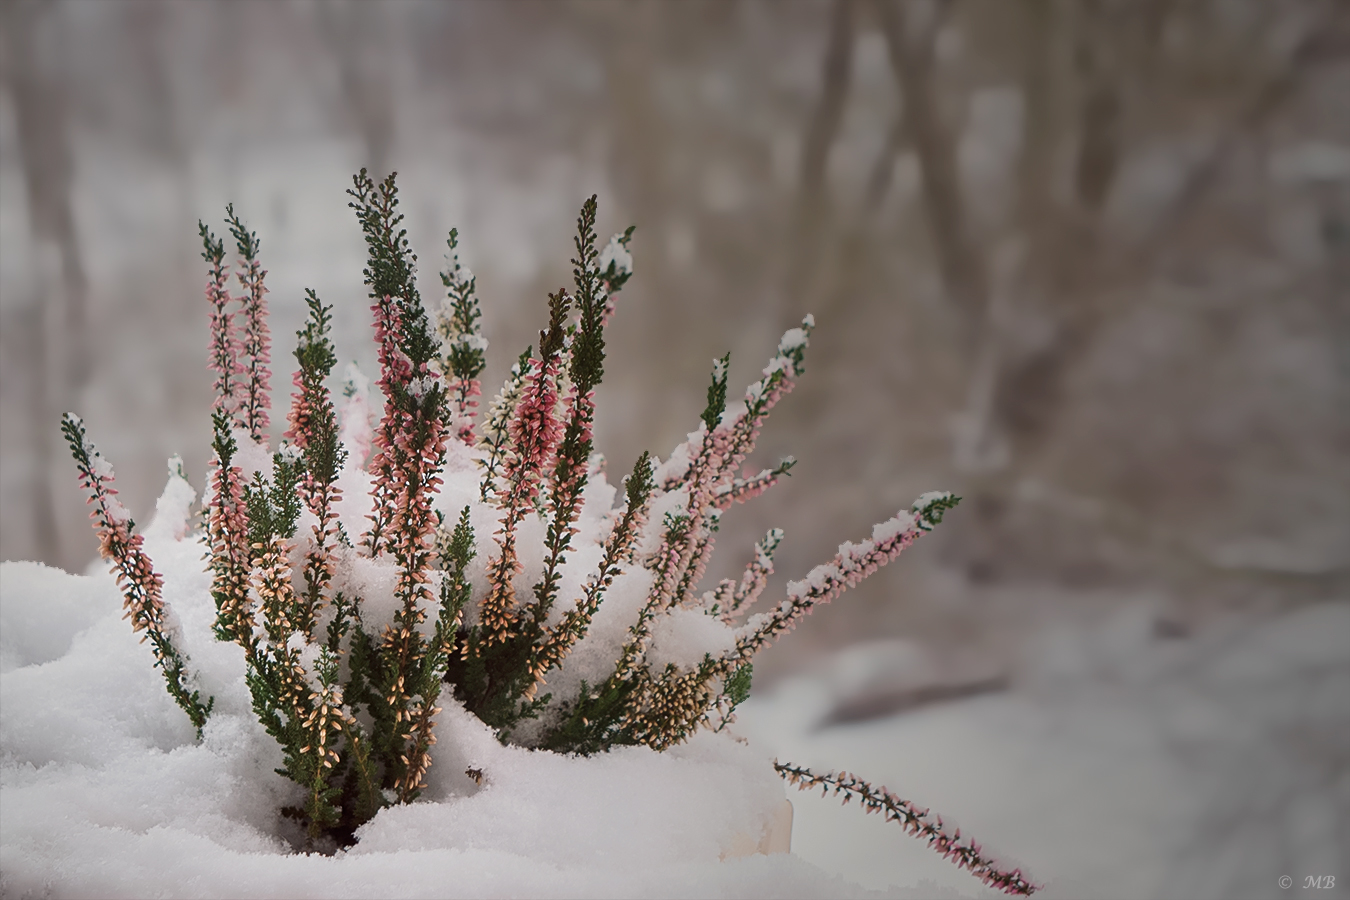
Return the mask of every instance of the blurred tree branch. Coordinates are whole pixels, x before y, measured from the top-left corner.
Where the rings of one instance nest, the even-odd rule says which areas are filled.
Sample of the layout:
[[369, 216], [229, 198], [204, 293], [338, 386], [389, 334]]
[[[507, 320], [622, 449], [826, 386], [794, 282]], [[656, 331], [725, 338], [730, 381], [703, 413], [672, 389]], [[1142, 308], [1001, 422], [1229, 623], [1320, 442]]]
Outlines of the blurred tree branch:
[[831, 6], [828, 37], [821, 71], [821, 89], [808, 122], [802, 145], [798, 194], [792, 248], [789, 257], [787, 293], [791, 300], [790, 316], [795, 316], [801, 299], [814, 291], [821, 243], [830, 214], [825, 187], [830, 151], [840, 131], [851, 82], [857, 0], [834, 0]]
[[962, 316], [966, 344], [973, 344], [974, 326], [988, 305], [988, 287], [985, 264], [977, 250], [966, 217], [957, 168], [954, 135], [941, 117], [934, 84], [934, 44], [950, 4], [941, 4], [929, 27], [914, 35], [907, 19], [914, 5], [892, 0], [876, 0], [876, 9], [904, 107], [904, 114], [920, 167], [922, 196], [938, 267], [951, 300]]
[[[28, 204], [30, 228], [39, 252], [52, 247], [58, 259], [56, 283], [43, 271], [31, 314], [22, 318], [29, 332], [28, 351], [32, 354], [29, 407], [34, 473], [29, 486], [33, 532], [38, 559], [66, 565], [54, 517], [50, 465], [59, 412], [68, 407], [89, 376], [90, 360], [87, 331], [87, 282], [72, 203], [74, 161], [67, 128], [68, 100], [65, 86], [42, 51], [50, 46], [51, 30], [59, 27], [57, 7], [48, 0], [13, 0], [0, 5], [0, 21], [3, 25], [3, 66], [0, 75], [13, 101]], [[51, 305], [62, 314], [59, 326], [53, 328]]]

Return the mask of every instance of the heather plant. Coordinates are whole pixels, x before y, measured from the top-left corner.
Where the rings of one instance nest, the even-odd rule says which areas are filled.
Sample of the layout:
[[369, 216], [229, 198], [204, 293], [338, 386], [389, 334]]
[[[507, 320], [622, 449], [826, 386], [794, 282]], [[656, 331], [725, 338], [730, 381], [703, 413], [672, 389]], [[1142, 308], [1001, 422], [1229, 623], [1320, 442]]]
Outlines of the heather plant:
[[[313, 845], [346, 844], [382, 807], [415, 801], [426, 785], [444, 692], [493, 729], [503, 743], [590, 756], [624, 744], [669, 749], [702, 728], [724, 729], [751, 690], [753, 656], [808, 614], [885, 564], [940, 521], [960, 498], [931, 492], [796, 582], [774, 608], [747, 615], [766, 587], [783, 533], [774, 528], [758, 543], [740, 578], [701, 585], [724, 511], [769, 489], [793, 468], [791, 457], [760, 471], [744, 470], [766, 417], [801, 375], [814, 322], [810, 316], [784, 334], [767, 366], [738, 401], [728, 399], [728, 355], [714, 361], [699, 426], [663, 461], [643, 452], [619, 487], [610, 485], [593, 440], [596, 389], [604, 375], [605, 329], [632, 269], [631, 228], [598, 245], [595, 196], [582, 206], [573, 243], [572, 284], [548, 295], [546, 325], [476, 422], [486, 355], [475, 277], [459, 260], [457, 231], [450, 231], [442, 299], [434, 310], [421, 300], [393, 174], [378, 184], [362, 169], [349, 193], [369, 251], [366, 267], [383, 405], [375, 422], [364, 376], [349, 366], [341, 417], [328, 387], [337, 359], [330, 337], [332, 309], [306, 290], [307, 320], [297, 334], [292, 400], [281, 442], [268, 442], [271, 350], [258, 238], [226, 207], [240, 293], [232, 296], [224, 243], [200, 222], [211, 327], [208, 362], [215, 375], [213, 460], [203, 518], [217, 639], [241, 646], [253, 712], [283, 753], [282, 774], [303, 789], [303, 800], [282, 811], [303, 824]], [[102, 554], [113, 561], [135, 629], [147, 632], [170, 692], [201, 734], [214, 701], [202, 700], [154, 569], [111, 485], [112, 473], [73, 415], [63, 425], [91, 500]], [[1018, 873], [1004, 873], [901, 800], [858, 781], [783, 765], [779, 773], [798, 783], [830, 787], [900, 821], [994, 886], [1019, 894], [1032, 890]]]

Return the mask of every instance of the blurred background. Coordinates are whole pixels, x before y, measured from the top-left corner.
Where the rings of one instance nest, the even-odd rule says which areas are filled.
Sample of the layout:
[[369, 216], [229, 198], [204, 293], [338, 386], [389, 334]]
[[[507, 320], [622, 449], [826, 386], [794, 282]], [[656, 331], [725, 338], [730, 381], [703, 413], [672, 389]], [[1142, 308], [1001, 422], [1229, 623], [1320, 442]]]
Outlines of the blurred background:
[[[620, 472], [645, 448], [664, 456], [697, 423], [712, 359], [730, 350], [732, 392], [756, 377], [782, 332], [810, 311], [817, 321], [804, 379], [773, 413], [757, 454], [766, 463], [795, 454], [793, 478], [726, 516], [710, 578], [736, 574], [767, 527], [786, 529], [770, 594], [929, 489], [953, 489], [966, 499], [936, 533], [763, 655], [756, 686], [827, 685], [802, 736], [1086, 684], [1131, 687], [1138, 728], [1154, 728], [1182, 689], [1208, 698], [1211, 746], [1261, 747], [1306, 775], [1315, 807], [1279, 807], [1336, 847], [1350, 846], [1350, 700], [1316, 694], [1325, 707], [1236, 736], [1211, 723], [1256, 715], [1200, 691], [1207, 665], [1293, 620], [1266, 685], [1306, 698], [1309, 685], [1350, 687], [1344, 611], [1350, 591], [1350, 5], [1334, 0], [536, 0], [500, 2], [5, 0], [0, 14], [0, 559], [35, 559], [81, 572], [97, 550], [57, 423], [67, 408], [84, 415], [137, 519], [148, 520], [173, 452], [199, 485], [208, 465], [210, 385], [198, 218], [220, 233], [227, 201], [258, 234], [272, 297], [275, 385], [286, 385], [306, 286], [335, 306], [338, 355], [374, 372], [359, 229], [343, 194], [355, 169], [395, 170], [428, 297], [453, 225], [483, 297], [490, 395], [543, 322], [546, 292], [569, 282], [572, 224], [583, 199], [599, 194], [603, 235], [635, 223], [635, 274], [612, 326], [596, 443]], [[1194, 885], [1273, 885], [1283, 856], [1258, 862], [1228, 842], [1233, 880]], [[1223, 770], [1225, 787], [1271, 768], [1249, 752]], [[1198, 799], [1194, 816], [1248, 816]], [[1317, 735], [1307, 758], [1285, 726]]]

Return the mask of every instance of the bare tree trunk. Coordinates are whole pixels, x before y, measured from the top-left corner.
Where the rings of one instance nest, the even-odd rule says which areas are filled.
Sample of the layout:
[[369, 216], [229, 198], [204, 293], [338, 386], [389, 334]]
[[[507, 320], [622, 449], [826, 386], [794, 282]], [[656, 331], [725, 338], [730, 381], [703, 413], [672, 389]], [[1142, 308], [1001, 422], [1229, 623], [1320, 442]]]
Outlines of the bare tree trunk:
[[[47, 244], [59, 259], [57, 285], [43, 285], [31, 316], [27, 316], [34, 370], [29, 404], [34, 470], [30, 491], [37, 557], [55, 564], [65, 564], [52, 505], [51, 463], [59, 413], [71, 404], [90, 371], [86, 321], [88, 288], [71, 203], [74, 168], [67, 130], [65, 93], [49, 62], [37, 57], [38, 31], [53, 24], [42, 20], [57, 13], [53, 5], [43, 0], [15, 0], [0, 5], [0, 22], [4, 22], [5, 60], [3, 79], [13, 99], [33, 237], [39, 248]], [[49, 309], [54, 305], [60, 313], [60, 345], [50, 346]]]
[[877, 0], [876, 7], [904, 106], [908, 129], [920, 165], [922, 197], [933, 246], [946, 291], [962, 318], [964, 344], [969, 352], [973, 347], [976, 328], [989, 299], [985, 263], [970, 234], [959, 182], [955, 141], [941, 115], [933, 77], [934, 47], [937, 29], [932, 27], [913, 37], [906, 16], [908, 6], [895, 0]]
[[319, 5], [318, 12], [321, 32], [337, 60], [342, 90], [348, 111], [360, 134], [365, 148], [364, 165], [378, 181], [388, 173], [396, 125], [393, 92], [388, 73], [393, 55], [385, 36], [387, 7], [375, 3], [335, 0]]
[[186, 160], [186, 151], [175, 114], [172, 80], [165, 58], [166, 30], [174, 8], [158, 0], [137, 0], [127, 6], [128, 25], [135, 57], [132, 63], [142, 90], [141, 135], [151, 153], [180, 171]]
[[788, 318], [796, 316], [802, 298], [814, 291], [821, 244], [829, 214], [826, 191], [826, 178], [830, 151], [839, 133], [851, 83], [856, 9], [856, 0], [834, 0], [831, 7], [829, 29], [821, 77], [821, 91], [807, 127], [802, 146], [799, 192], [787, 274], [788, 279], [786, 295], [792, 308], [785, 311]]
[[687, 331], [690, 313], [689, 300], [681, 297], [681, 287], [687, 277], [671, 250], [677, 240], [688, 239], [688, 233], [676, 234], [675, 228], [692, 229], [692, 224], [681, 216], [682, 196], [673, 188], [670, 167], [672, 145], [678, 138], [662, 110], [653, 73], [660, 64], [662, 26], [668, 13], [664, 4], [651, 0], [614, 5], [599, 22], [605, 36], [604, 59], [610, 135], [610, 165], [623, 206], [638, 226], [636, 239], [642, 271], [641, 290], [647, 299], [642, 325], [647, 352], [642, 371], [651, 380], [640, 389], [659, 400], [640, 406], [634, 430], [643, 444], [667, 439], [671, 425], [669, 411], [681, 383], [680, 371], [691, 363], [673, 338]]

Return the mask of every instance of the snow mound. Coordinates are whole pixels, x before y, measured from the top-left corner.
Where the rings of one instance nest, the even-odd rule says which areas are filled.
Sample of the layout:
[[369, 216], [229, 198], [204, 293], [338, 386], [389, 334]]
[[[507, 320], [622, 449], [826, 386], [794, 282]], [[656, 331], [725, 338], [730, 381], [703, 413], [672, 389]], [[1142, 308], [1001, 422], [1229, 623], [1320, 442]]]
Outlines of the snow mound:
[[251, 714], [239, 647], [201, 639], [212, 614], [198, 542], [174, 539], [168, 527], [146, 546], [165, 575], [165, 596], [184, 619], [188, 654], [216, 705], [201, 742], [163, 687], [149, 648], [119, 619], [120, 597], [109, 575], [76, 576], [32, 563], [0, 563], [0, 618], [4, 664], [0, 695], [0, 894], [6, 898], [88, 896], [256, 897], [703, 896], [847, 897], [933, 895], [927, 888], [876, 894], [789, 854], [721, 859], [738, 834], [761, 834], [785, 795], [768, 754], [725, 734], [704, 733], [665, 754], [634, 746], [587, 759], [500, 745], [487, 727], [448, 699], [442, 712], [427, 790], [419, 802], [384, 810], [362, 828], [356, 846], [332, 855], [296, 853], [301, 835], [277, 810], [300, 800], [298, 787], [276, 773], [281, 752]]

